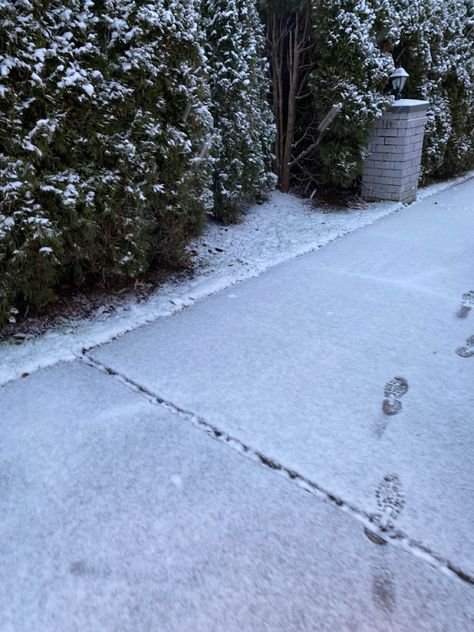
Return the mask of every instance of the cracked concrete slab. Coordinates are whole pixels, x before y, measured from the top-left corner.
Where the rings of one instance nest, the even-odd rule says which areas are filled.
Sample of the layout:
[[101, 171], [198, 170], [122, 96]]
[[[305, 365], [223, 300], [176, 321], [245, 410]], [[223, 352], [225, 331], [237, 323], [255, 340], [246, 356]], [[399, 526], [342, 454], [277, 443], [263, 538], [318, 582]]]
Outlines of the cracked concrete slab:
[[365, 537], [361, 524], [339, 509], [320, 500], [212, 438], [159, 405], [152, 404], [120, 383], [118, 379], [78, 362], [56, 366], [0, 388], [1, 431], [0, 454], [0, 630], [7, 632], [109, 630], [212, 631], [297, 630], [383, 632], [392, 630], [450, 632], [470, 629], [474, 624], [472, 588], [392, 545], [378, 546]]
[[[380, 525], [403, 533], [474, 577], [473, 503], [474, 463], [472, 456], [474, 445], [474, 361], [456, 353], [474, 332], [472, 317], [458, 318], [456, 314], [463, 296], [472, 289], [474, 275], [473, 180], [419, 203], [338, 241], [320, 251], [279, 266], [259, 277], [215, 296], [167, 320], [155, 322], [93, 352], [92, 357], [183, 409], [189, 410], [248, 445], [376, 517]], [[380, 492], [386, 480], [398, 480], [396, 494]], [[407, 384], [402, 393], [392, 385]]]

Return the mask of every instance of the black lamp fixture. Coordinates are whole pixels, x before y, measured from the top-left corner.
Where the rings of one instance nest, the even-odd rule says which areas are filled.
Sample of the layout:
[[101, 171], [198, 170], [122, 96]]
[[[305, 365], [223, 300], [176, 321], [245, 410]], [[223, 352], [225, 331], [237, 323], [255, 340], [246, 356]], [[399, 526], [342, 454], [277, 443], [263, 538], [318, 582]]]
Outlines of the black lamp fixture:
[[403, 92], [407, 79], [410, 75], [401, 67], [399, 67], [391, 74], [389, 78], [391, 86], [392, 92], [395, 96], [395, 99], [398, 100]]

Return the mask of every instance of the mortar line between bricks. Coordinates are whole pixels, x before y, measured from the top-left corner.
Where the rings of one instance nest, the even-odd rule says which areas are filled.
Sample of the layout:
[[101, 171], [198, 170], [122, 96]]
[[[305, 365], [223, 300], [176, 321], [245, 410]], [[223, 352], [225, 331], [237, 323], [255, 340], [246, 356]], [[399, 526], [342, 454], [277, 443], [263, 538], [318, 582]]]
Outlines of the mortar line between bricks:
[[439, 571], [474, 587], [474, 576], [463, 570], [446, 558], [417, 541], [411, 538], [405, 533], [397, 529], [382, 531], [376, 523], [376, 517], [332, 493], [305, 476], [265, 455], [260, 451], [244, 443], [239, 439], [218, 428], [199, 415], [178, 406], [172, 402], [165, 399], [121, 373], [89, 356], [85, 351], [77, 357], [90, 367], [108, 375], [129, 389], [143, 397], [153, 405], [162, 407], [185, 421], [205, 432], [217, 441], [227, 444], [238, 453], [274, 472], [320, 499], [338, 508], [351, 516], [364, 527], [364, 532], [370, 540], [379, 545], [385, 545], [389, 542], [393, 545], [428, 563]]

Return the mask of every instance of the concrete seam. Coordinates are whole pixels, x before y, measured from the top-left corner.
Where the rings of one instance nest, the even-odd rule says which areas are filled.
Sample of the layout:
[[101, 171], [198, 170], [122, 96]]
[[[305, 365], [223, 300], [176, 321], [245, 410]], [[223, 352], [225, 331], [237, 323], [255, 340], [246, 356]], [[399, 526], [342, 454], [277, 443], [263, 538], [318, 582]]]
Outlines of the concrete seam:
[[363, 525], [365, 534], [371, 541], [381, 545], [390, 542], [415, 556], [428, 562], [431, 566], [448, 575], [467, 584], [474, 586], [474, 576], [464, 571], [455, 564], [398, 529], [392, 529], [384, 531], [377, 525], [375, 515], [370, 514], [327, 490], [305, 476], [267, 456], [210, 423], [202, 417], [175, 404], [157, 395], [145, 387], [92, 357], [85, 350], [78, 358], [90, 367], [108, 375], [119, 382], [130, 390], [140, 395], [155, 406], [160, 406], [176, 415], [181, 419], [204, 431], [214, 439], [226, 444], [240, 454], [279, 474], [320, 499], [337, 507], [354, 518]]

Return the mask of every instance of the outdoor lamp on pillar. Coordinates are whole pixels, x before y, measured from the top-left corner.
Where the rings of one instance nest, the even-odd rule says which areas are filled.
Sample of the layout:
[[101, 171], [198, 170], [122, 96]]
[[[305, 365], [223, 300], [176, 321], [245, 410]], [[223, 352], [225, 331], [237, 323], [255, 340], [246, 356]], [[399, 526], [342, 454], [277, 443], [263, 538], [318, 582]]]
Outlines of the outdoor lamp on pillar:
[[407, 79], [409, 75], [402, 67], [398, 67], [389, 77], [393, 94], [395, 95], [395, 99], [398, 100], [403, 92]]

